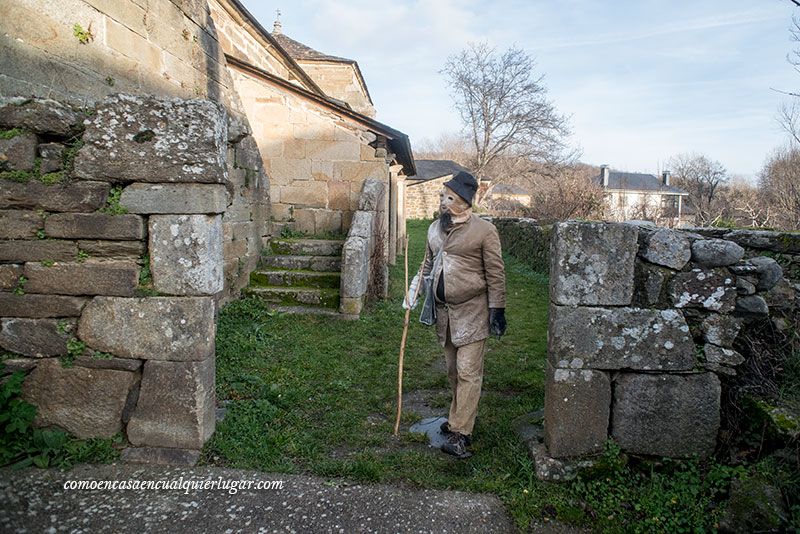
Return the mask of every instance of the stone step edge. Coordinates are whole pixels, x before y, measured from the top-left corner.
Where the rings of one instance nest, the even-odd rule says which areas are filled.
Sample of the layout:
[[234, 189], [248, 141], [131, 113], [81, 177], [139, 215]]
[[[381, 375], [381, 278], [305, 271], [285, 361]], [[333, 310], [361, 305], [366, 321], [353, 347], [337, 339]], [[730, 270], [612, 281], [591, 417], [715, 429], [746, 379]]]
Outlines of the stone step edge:
[[333, 309], [338, 309], [340, 300], [340, 290], [337, 288], [316, 288], [273, 286], [248, 286], [242, 291], [245, 296], [266, 299], [267, 295], [285, 295], [288, 302], [273, 303], [274, 306], [284, 306], [296, 304], [296, 305], [314, 307], [314, 304], [305, 303], [297, 300], [294, 296], [298, 293], [311, 294], [319, 294], [320, 298], [328, 298], [330, 304], [321, 303], [315, 307]]

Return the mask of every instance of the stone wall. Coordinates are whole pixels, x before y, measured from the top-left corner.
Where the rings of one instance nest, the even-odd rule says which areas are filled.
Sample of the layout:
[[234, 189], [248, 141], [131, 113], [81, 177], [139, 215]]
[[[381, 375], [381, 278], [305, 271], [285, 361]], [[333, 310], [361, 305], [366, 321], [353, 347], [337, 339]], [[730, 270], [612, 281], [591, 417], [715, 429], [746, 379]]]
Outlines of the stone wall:
[[548, 273], [550, 265], [550, 244], [552, 233], [552, 225], [537, 225], [533, 219], [519, 218], [492, 218], [491, 220], [498, 230], [503, 251], [523, 262], [534, 270], [541, 273]]
[[548, 353], [545, 405], [545, 442], [551, 458], [570, 458], [599, 452], [609, 436], [629, 453], [668, 457], [707, 456], [715, 450], [720, 422], [721, 390], [745, 358], [733, 348], [738, 334], [752, 321], [769, 317], [774, 307], [795, 306], [795, 290], [784, 280], [779, 263], [767, 256], [744, 257], [746, 251], [732, 240], [709, 238], [696, 233], [625, 223], [565, 222], [554, 226], [551, 254]]
[[[0, 308], [0, 346], [5, 354], [6, 371], [29, 370], [23, 396], [38, 407], [38, 424], [59, 426], [80, 437], [106, 437], [122, 431], [132, 447], [125, 454], [130, 459], [191, 459], [214, 431], [214, 371], [215, 318], [218, 302], [231, 296], [249, 273], [224, 268], [231, 261], [255, 264], [261, 244], [261, 230], [255, 231], [259, 207], [254, 198], [242, 196], [237, 179], [258, 181], [236, 165], [240, 145], [247, 139], [241, 127], [229, 129], [229, 118], [220, 105], [207, 100], [186, 100], [118, 95], [105, 99], [95, 107], [78, 110], [52, 100], [17, 98], [0, 100]], [[251, 184], [247, 191], [263, 191], [262, 184]]]
[[439, 210], [439, 194], [445, 182], [453, 176], [449, 175], [443, 177], [425, 181], [419, 181], [415, 182], [407, 179], [405, 182], [405, 190], [404, 207], [406, 219], [432, 219]]
[[375, 117], [376, 111], [363, 86], [353, 63], [298, 60], [300, 65], [326, 94], [346, 102], [356, 111], [370, 117]]
[[358, 318], [366, 302], [371, 298], [385, 298], [388, 292], [388, 270], [386, 250], [388, 233], [387, 229], [386, 184], [377, 179], [369, 179], [364, 182], [359, 204], [342, 251], [342, 271], [340, 299], [340, 312], [347, 318]]
[[389, 181], [389, 165], [386, 149], [377, 149], [369, 144], [376, 142], [376, 135], [364, 127], [336, 116], [313, 102], [273, 84], [269, 81], [234, 69], [233, 78], [249, 117], [258, 119], [253, 132], [263, 158], [264, 167], [270, 177], [273, 220], [281, 227], [287, 224], [294, 230], [315, 234], [347, 231], [359, 203], [359, 196], [366, 178], [380, 178], [388, 187]]

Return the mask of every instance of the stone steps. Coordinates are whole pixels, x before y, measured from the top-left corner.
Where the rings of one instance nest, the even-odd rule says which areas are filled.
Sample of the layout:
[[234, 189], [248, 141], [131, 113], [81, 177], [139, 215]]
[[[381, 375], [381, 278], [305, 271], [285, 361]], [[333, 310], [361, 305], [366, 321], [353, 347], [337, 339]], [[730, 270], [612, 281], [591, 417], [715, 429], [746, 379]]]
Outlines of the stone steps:
[[341, 256], [342, 248], [345, 241], [339, 240], [307, 239], [273, 239], [270, 244], [270, 248], [274, 254], [279, 255], [321, 256]]
[[276, 255], [262, 255], [260, 262], [261, 268], [272, 269], [282, 269], [305, 270], [328, 272], [340, 272], [341, 268], [341, 258], [338, 256], [295, 255]]
[[344, 241], [338, 240], [281, 238], [272, 240], [268, 249], [263, 252], [259, 264], [259, 269], [251, 273], [249, 287], [244, 290], [245, 295], [263, 300], [271, 304], [270, 308], [287, 313], [329, 315], [338, 315], [341, 274], [341, 254]]
[[244, 294], [250, 297], [258, 298], [270, 303], [288, 307], [299, 306], [312, 306], [337, 310], [339, 305], [339, 289], [323, 288], [270, 287], [252, 287], [244, 288]]
[[323, 288], [333, 288], [338, 289], [340, 285], [341, 274], [338, 272], [328, 272], [305, 270], [258, 270], [251, 273], [250, 278], [250, 287], [267, 287], [271, 286], [290, 287]]

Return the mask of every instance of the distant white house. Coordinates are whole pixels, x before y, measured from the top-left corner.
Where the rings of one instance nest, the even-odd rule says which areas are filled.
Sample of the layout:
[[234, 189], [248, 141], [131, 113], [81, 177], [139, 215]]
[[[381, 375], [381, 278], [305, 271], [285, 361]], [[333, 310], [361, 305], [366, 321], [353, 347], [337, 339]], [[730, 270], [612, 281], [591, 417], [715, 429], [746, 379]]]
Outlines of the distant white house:
[[500, 183], [491, 188], [489, 195], [489, 202], [490, 206], [508, 209], [530, 207], [532, 198], [530, 192], [523, 188], [517, 185]]
[[688, 192], [670, 184], [670, 171], [664, 171], [660, 178], [651, 174], [622, 172], [610, 170], [607, 165], [603, 165], [598, 176], [593, 179], [603, 188], [606, 208], [606, 217], [611, 220], [621, 221], [634, 219], [643, 220], [650, 220], [660, 225], [669, 226], [677, 226], [694, 212], [687, 204]]

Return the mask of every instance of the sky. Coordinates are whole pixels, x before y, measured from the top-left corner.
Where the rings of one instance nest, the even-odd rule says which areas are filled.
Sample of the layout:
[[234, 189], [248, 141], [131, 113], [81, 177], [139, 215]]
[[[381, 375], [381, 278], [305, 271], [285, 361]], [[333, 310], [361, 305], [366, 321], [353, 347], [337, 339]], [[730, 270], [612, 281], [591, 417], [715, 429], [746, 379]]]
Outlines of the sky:
[[245, 7], [270, 31], [278, 8], [284, 34], [321, 52], [357, 60], [379, 115], [375, 118], [410, 135], [412, 146], [463, 129], [440, 71], [449, 56], [463, 49], [468, 42], [486, 41], [501, 51], [514, 44], [536, 58], [536, 74], [543, 74], [549, 97], [560, 112], [569, 116], [572, 129], [571, 143], [582, 150], [582, 161], [595, 165], [608, 164], [616, 170], [657, 173], [666, 168], [670, 157], [687, 151], [703, 154], [722, 163], [730, 174], [754, 179], [770, 153], [787, 140], [775, 118], [780, 103], [788, 98], [778, 91], [798, 91], [800, 75], [785, 58], [798, 43], [791, 42], [789, 30], [793, 14], [800, 17], [800, 9], [789, 0], [497, 0], [294, 0], [287, 2], [244, 0]]

